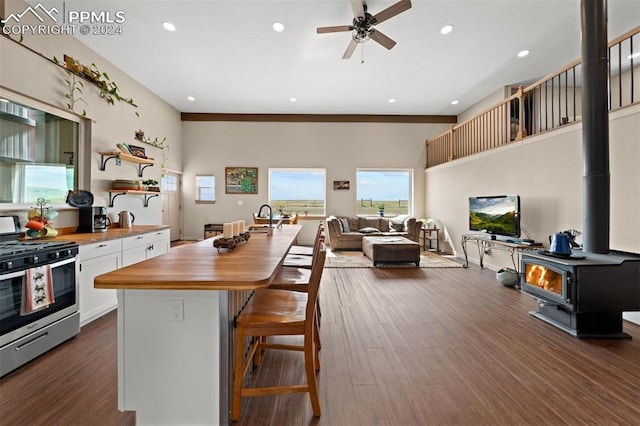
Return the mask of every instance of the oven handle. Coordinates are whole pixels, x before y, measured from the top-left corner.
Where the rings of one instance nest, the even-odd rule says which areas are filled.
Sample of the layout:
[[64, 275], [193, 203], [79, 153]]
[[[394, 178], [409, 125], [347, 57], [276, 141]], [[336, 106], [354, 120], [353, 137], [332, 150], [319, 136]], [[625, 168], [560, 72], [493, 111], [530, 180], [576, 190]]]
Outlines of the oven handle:
[[[26, 269], [19, 271], [0, 275], [0, 281], [7, 280], [19, 277], [26, 275]], [[61, 261], [49, 264], [53, 268], [65, 265], [76, 261], [75, 257], [65, 259]], [[45, 265], [40, 265], [43, 266]]]

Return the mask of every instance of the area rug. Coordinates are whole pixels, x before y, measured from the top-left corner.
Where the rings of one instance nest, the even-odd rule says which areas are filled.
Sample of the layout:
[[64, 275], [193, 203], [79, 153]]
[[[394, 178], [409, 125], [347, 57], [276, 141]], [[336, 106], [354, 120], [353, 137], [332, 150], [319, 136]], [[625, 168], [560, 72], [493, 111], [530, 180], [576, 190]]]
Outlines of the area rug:
[[[326, 254], [325, 268], [369, 268], [373, 267], [372, 261], [364, 255], [362, 251], [338, 251], [334, 252], [330, 250]], [[430, 252], [421, 252], [420, 268], [462, 268], [461, 264], [440, 255]], [[378, 263], [377, 268], [415, 268], [415, 263]]]

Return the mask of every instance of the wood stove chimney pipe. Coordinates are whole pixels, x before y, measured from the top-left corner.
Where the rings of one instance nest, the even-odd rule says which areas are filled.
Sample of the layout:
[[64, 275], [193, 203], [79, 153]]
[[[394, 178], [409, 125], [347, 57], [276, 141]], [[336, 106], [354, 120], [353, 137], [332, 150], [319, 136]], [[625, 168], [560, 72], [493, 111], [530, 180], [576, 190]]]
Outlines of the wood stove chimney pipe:
[[607, 89], [608, 85], [607, 8], [607, 0], [581, 0], [582, 55], [583, 73], [582, 108], [583, 189], [583, 249], [587, 252], [605, 254], [609, 253], [610, 221], [610, 184], [609, 161], [609, 126]]

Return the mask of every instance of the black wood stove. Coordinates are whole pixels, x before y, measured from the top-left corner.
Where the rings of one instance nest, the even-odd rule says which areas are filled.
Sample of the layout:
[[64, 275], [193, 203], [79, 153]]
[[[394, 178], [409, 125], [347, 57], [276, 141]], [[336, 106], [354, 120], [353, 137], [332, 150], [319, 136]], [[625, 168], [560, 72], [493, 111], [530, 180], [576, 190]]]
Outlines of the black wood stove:
[[530, 294], [538, 300], [539, 310], [532, 315], [577, 337], [594, 338], [630, 338], [623, 330], [622, 311], [640, 311], [640, 255], [609, 250], [610, 194], [609, 149], [607, 21], [606, 0], [581, 0], [583, 82], [582, 99], [583, 207], [584, 216], [583, 250], [573, 250], [571, 256], [557, 257], [550, 253], [541, 252], [537, 254], [525, 253], [521, 259], [521, 287], [524, 292]]
[[623, 330], [622, 311], [640, 311], [640, 255], [613, 251], [603, 255], [574, 250], [572, 255], [561, 258], [553, 257], [547, 254], [523, 253], [521, 260], [522, 276], [521, 287], [522, 291], [531, 295], [538, 301], [539, 309], [529, 314], [580, 338], [630, 338]]

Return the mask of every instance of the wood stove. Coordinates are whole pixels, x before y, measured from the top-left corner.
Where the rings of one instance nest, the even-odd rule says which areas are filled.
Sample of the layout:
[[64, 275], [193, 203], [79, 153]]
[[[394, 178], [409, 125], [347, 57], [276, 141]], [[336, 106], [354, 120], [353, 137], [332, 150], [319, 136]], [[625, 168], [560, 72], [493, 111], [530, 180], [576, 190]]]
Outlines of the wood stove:
[[580, 338], [631, 338], [623, 330], [622, 311], [640, 311], [640, 255], [624, 252], [614, 251], [604, 254], [589, 253], [574, 249], [571, 256], [559, 257], [543, 252], [533, 253], [523, 253], [521, 259], [521, 290], [533, 296], [538, 302], [539, 309], [529, 313], [533, 316]]
[[622, 329], [622, 311], [640, 311], [640, 254], [609, 250], [610, 194], [609, 149], [607, 21], [606, 0], [581, 0], [582, 55], [583, 69], [582, 101], [583, 117], [582, 123], [584, 242], [581, 251], [573, 250], [571, 256], [555, 257], [549, 252], [523, 253], [521, 260], [521, 287], [524, 292], [532, 295], [538, 300], [539, 310], [532, 315], [577, 337], [594, 338], [630, 338]]

